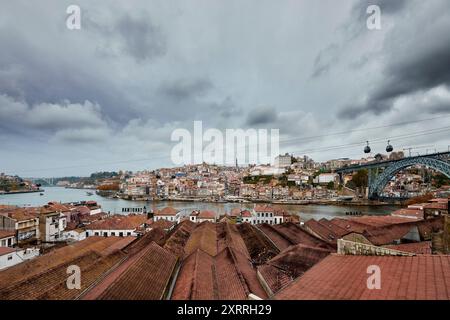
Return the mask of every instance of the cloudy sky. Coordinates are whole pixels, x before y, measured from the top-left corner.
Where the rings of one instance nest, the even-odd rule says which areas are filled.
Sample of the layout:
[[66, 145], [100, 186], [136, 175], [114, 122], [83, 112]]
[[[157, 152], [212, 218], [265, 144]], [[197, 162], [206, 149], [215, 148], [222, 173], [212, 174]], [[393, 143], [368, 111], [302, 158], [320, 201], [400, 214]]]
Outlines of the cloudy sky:
[[[69, 1], [60, 0], [32, 2], [0, 0], [0, 172], [25, 176], [42, 176], [85, 175], [95, 171], [124, 169], [135, 170], [172, 166], [170, 150], [176, 144], [169, 139], [175, 128], [193, 129], [193, 121], [202, 120], [204, 128], [280, 128], [281, 151], [300, 155], [307, 154], [317, 160], [344, 157], [360, 158], [365, 140], [370, 140], [373, 152], [383, 152], [388, 137], [397, 151], [407, 147], [420, 147], [412, 152], [425, 153], [427, 149], [447, 150], [450, 142], [450, 2], [446, 0], [374, 0], [368, 1], [336, 0], [273, 0]], [[72, 3], [81, 7], [81, 30], [68, 30], [66, 9]], [[368, 5], [377, 4], [381, 9], [381, 30], [369, 30], [366, 25]]]

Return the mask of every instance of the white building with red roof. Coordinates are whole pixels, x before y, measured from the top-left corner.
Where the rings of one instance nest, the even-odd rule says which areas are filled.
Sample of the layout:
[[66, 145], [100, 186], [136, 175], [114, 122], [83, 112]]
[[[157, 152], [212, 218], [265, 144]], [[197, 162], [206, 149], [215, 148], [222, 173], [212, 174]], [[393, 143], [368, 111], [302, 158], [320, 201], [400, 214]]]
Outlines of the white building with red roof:
[[145, 229], [144, 225], [147, 223], [148, 219], [146, 215], [140, 214], [131, 214], [126, 216], [124, 215], [115, 215], [102, 220], [95, 221], [87, 226], [86, 230], [90, 236], [102, 236], [106, 237], [113, 236], [119, 237], [136, 236], [139, 234], [141, 229]]
[[178, 223], [180, 222], [181, 214], [180, 210], [178, 210], [172, 207], [167, 207], [161, 210], [156, 210], [154, 213], [154, 218], [153, 218], [155, 222], [161, 219], [163, 219], [172, 222]]
[[204, 210], [198, 211], [200, 210], [194, 210], [190, 215], [190, 221], [197, 223], [201, 223], [205, 221], [207, 221], [215, 223], [217, 220], [217, 213], [213, 211], [209, 210]]
[[15, 231], [13, 230], [0, 230], [0, 247], [14, 247], [12, 246], [16, 243], [15, 238]]
[[7, 247], [0, 247], [0, 270], [6, 269], [22, 262], [39, 256], [39, 249], [37, 248], [18, 249]]
[[284, 209], [265, 204], [258, 204], [251, 210], [243, 210], [239, 208], [235, 208], [230, 212], [230, 217], [235, 218], [237, 222], [254, 224], [281, 224], [290, 221], [295, 223], [299, 223], [299, 219], [285, 211]]

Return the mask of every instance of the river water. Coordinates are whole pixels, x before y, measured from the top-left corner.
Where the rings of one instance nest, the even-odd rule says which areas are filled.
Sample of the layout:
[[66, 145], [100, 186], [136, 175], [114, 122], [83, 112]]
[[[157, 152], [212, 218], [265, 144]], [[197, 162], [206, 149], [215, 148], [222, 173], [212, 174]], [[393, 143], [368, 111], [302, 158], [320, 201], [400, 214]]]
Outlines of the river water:
[[[207, 209], [222, 214], [229, 212], [233, 208], [238, 207], [250, 209], [254, 205], [250, 203], [216, 203], [194, 202], [166, 201], [133, 201], [118, 199], [111, 199], [102, 197], [95, 194], [90, 196], [85, 192], [91, 190], [69, 189], [58, 187], [47, 187], [42, 197], [39, 193], [26, 193], [20, 194], [0, 195], [0, 204], [5, 204], [23, 206], [42, 206], [50, 201], [63, 202], [74, 202], [92, 200], [96, 201], [101, 205], [104, 212], [117, 213], [122, 214], [122, 208], [142, 207], [145, 206], [149, 209], [157, 209], [169, 206], [182, 210], [185, 214], [190, 212], [195, 209], [200, 210]], [[357, 211], [363, 214], [378, 215], [386, 215], [399, 208], [394, 206], [350, 206], [318, 205], [280, 205], [286, 210], [291, 213], [300, 215], [303, 220], [327, 218], [331, 218], [339, 216], [346, 216], [345, 212]]]

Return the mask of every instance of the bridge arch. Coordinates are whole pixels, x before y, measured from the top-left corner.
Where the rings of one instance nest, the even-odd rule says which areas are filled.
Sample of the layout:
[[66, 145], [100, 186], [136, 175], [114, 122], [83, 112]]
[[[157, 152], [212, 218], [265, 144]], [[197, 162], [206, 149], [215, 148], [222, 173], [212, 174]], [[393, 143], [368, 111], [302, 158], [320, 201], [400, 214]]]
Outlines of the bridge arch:
[[380, 195], [380, 194], [384, 188], [394, 175], [403, 169], [411, 166], [420, 164], [428, 167], [440, 172], [450, 178], [450, 164], [444, 161], [435, 158], [421, 157], [416, 157], [414, 158], [406, 158], [396, 162], [386, 167], [384, 171], [373, 181], [369, 187], [369, 198], [375, 198]]

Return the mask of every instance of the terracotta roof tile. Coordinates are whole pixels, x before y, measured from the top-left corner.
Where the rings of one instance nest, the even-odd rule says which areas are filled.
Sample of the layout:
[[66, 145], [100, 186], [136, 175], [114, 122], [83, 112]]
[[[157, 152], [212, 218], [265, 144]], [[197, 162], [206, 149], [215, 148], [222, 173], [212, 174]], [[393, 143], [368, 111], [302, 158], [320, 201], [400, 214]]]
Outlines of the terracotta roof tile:
[[0, 247], [0, 256], [12, 253], [16, 251], [16, 249], [9, 247]]
[[11, 230], [0, 230], [0, 239], [1, 239], [9, 237], [15, 236], [15, 231]]
[[[17, 300], [24, 300], [62, 299], [74, 299], [81, 291], [86, 289], [104, 273], [106, 272], [124, 256], [123, 253], [116, 251], [113, 255], [103, 256], [93, 251], [89, 251], [84, 253], [80, 256], [72, 260], [68, 260], [64, 263], [54, 267], [46, 269], [42, 272], [0, 289], [0, 299]], [[66, 282], [67, 280], [67, 267], [70, 265], [76, 265], [81, 268], [82, 275], [81, 290], [68, 290]]]
[[387, 245], [384, 247], [388, 248], [406, 252], [409, 252], [419, 254], [432, 254], [432, 246], [431, 241], [421, 241], [423, 242], [411, 243], [407, 243], [395, 245]]
[[243, 282], [241, 277], [237, 271], [230, 251], [227, 247], [219, 253], [216, 257], [215, 272], [218, 294], [218, 300], [243, 300], [247, 299], [249, 293], [248, 289]]
[[214, 269], [214, 258], [200, 249], [198, 249], [187, 257], [183, 262], [182, 266], [178, 275], [171, 299], [176, 300], [212, 300], [217, 299], [217, 293], [215, 289], [214, 276], [215, 278]]
[[248, 224], [241, 224], [238, 228], [240, 234], [240, 238], [243, 239], [241, 247], [245, 246], [245, 250], [242, 249], [241, 251], [246, 253], [247, 256], [250, 257], [255, 264], [260, 264], [264, 263], [272, 258], [279, 253], [279, 250], [267, 236], [263, 233], [256, 227], [252, 225]]
[[171, 228], [175, 225], [175, 223], [167, 220], [165, 219], [160, 219], [155, 222], [152, 222], [150, 225], [151, 228], [160, 228], [164, 230], [167, 230]]
[[184, 248], [185, 254], [189, 255], [194, 252], [198, 249], [200, 249], [214, 257], [217, 253], [217, 234], [216, 229], [214, 224], [210, 222], [203, 222], [192, 232]]
[[273, 227], [277, 232], [281, 234], [286, 238], [293, 244], [302, 244], [310, 246], [323, 248], [328, 249], [334, 249], [334, 247], [328, 243], [317, 237], [309, 233], [297, 225], [292, 223], [286, 223], [279, 225], [274, 225]]
[[411, 208], [402, 208], [391, 213], [392, 216], [397, 216], [410, 218], [419, 219], [423, 219], [424, 217], [424, 215], [423, 210]]
[[274, 208], [271, 206], [263, 204], [259, 204], [255, 205], [254, 211], [257, 212], [274, 212]]
[[310, 247], [299, 244], [288, 248], [272, 259], [265, 264], [258, 267], [258, 270], [260, 274], [269, 287], [272, 293], [275, 293], [284, 287], [331, 253], [331, 250]]
[[165, 248], [174, 254], [179, 257], [184, 255], [184, 248], [192, 232], [196, 227], [196, 223], [186, 220], [175, 226], [175, 228], [169, 233], [169, 237], [164, 245], [164, 249]]
[[[332, 230], [335, 229], [340, 228], [339, 233], [342, 234], [349, 233], [343, 229], [335, 225], [334, 225], [333, 229], [329, 227], [325, 224], [315, 220], [316, 219], [310, 219], [305, 223], [305, 227], [320, 238], [325, 241], [331, 243], [336, 243], [338, 238], [340, 238], [340, 235], [339, 235]], [[341, 232], [341, 230], [344, 230], [344, 232]], [[333, 226], [332, 223], [331, 226]]]
[[285, 236], [274, 228], [272, 225], [264, 224], [261, 225], [257, 227], [274, 243], [277, 248], [281, 251], [289, 247], [289, 246], [294, 244], [294, 242], [289, 240], [289, 238]]
[[151, 243], [145, 250], [143, 254], [112, 283], [98, 298], [101, 300], [158, 300], [163, 299], [167, 291], [170, 279], [174, 270], [177, 259], [173, 254], [159, 246], [155, 243]]
[[172, 207], [166, 207], [161, 210], [156, 210], [154, 214], [155, 215], [170, 216], [174, 216], [180, 211]]
[[[275, 295], [275, 299], [286, 300], [292, 299], [305, 300], [335, 299], [364, 300], [384, 299], [393, 300], [405, 299], [410, 300], [422, 299], [431, 300], [450, 300], [450, 279], [448, 271], [450, 267], [450, 256], [438, 255], [419, 255], [410, 257], [388, 256], [347, 256], [332, 254], [320, 262], [288, 286]], [[380, 266], [381, 274], [381, 290], [367, 289], [367, 281], [368, 277], [367, 268], [370, 264]]]
[[122, 240], [122, 238], [116, 237], [89, 237], [87, 239], [59, 248], [35, 258], [24, 262], [7, 269], [0, 272], [0, 287], [7, 286], [15, 282], [23, 280], [41, 273], [47, 270], [75, 259], [81, 256], [87, 252], [92, 251], [102, 256], [107, 248]]
[[242, 217], [251, 218], [252, 216], [251, 212], [248, 210], [243, 210], [241, 213], [241, 215]]
[[102, 220], [96, 221], [88, 225], [86, 229], [93, 230], [133, 230], [135, 229], [147, 221], [146, 215], [115, 215], [110, 217], [109, 217]]

